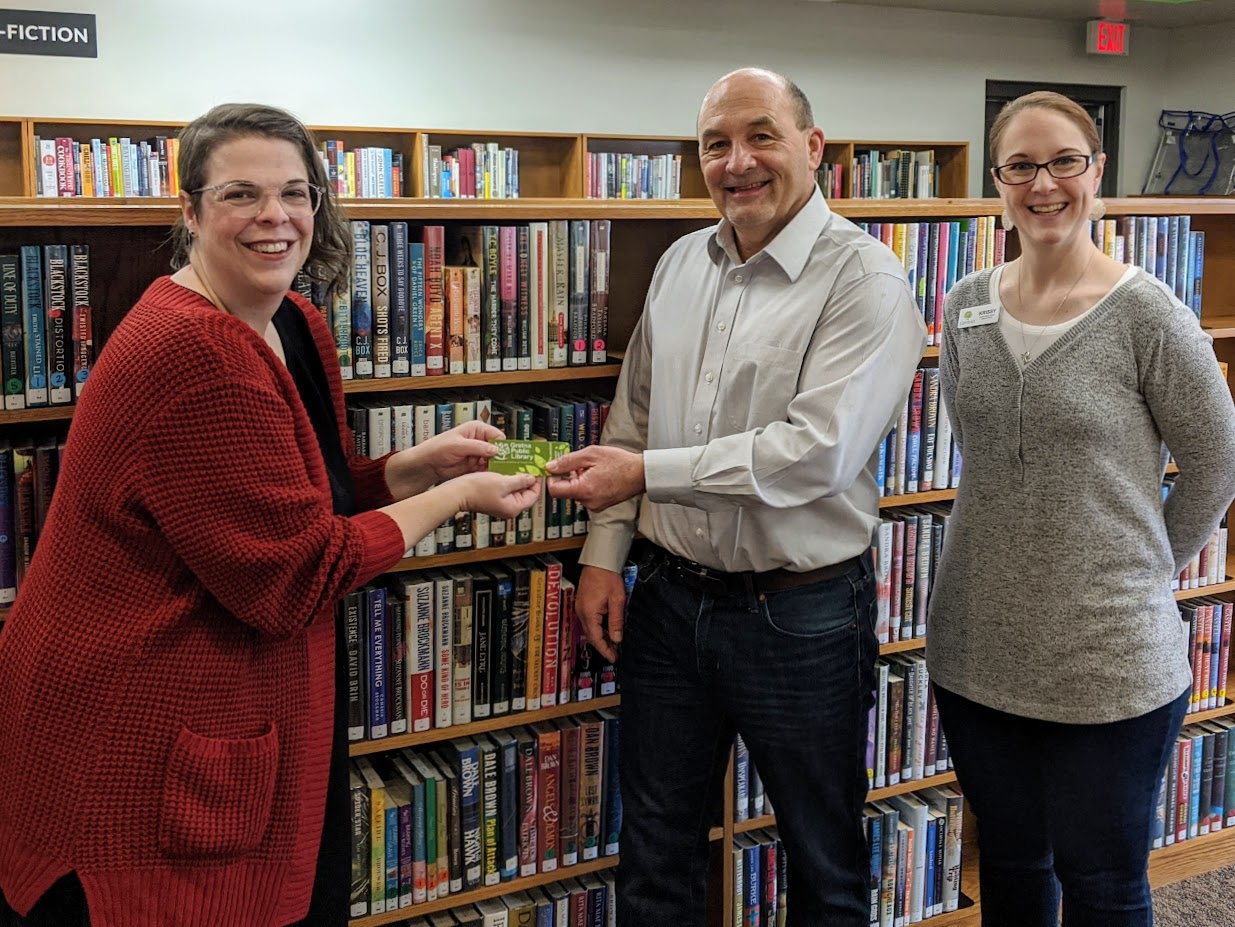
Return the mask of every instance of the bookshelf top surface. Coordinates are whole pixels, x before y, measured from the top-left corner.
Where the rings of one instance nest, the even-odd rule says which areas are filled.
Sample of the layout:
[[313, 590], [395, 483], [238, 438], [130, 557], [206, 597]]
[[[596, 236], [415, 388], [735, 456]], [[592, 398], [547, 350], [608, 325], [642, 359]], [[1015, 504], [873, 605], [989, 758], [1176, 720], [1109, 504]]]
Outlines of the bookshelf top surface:
[[[550, 219], [679, 220], [717, 220], [720, 214], [709, 199], [653, 200], [610, 200], [550, 197], [514, 199], [344, 199], [341, 206], [349, 218], [381, 220], [408, 219], [417, 221], [484, 220], [496, 222]], [[56, 198], [0, 197], [0, 226], [166, 226], [173, 223], [180, 209], [173, 198], [124, 197], [102, 198]], [[1002, 208], [998, 199], [841, 199], [829, 201], [834, 212], [852, 219], [899, 220], [965, 218], [998, 214]], [[1235, 215], [1235, 198], [1190, 197], [1186, 198], [1124, 198], [1107, 200], [1107, 217], [1139, 215]]]

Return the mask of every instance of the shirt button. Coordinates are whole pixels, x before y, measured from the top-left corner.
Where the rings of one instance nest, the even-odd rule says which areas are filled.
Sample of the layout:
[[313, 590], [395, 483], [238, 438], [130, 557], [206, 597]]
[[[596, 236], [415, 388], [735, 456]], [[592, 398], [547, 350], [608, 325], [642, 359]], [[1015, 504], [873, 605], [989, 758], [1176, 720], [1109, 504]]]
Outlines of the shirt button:
[[705, 379], [707, 383], [712, 383], [714, 379], [714, 375], [710, 372], [705, 375]]
[[702, 430], [702, 426], [699, 424], [694, 424], [694, 432], [697, 434], [701, 434]]
[[704, 536], [704, 532], [702, 528], [696, 528], [695, 533], [697, 537], [701, 538]]
[[735, 274], [734, 278], [734, 282], [740, 284], [743, 282], [743, 276], [739, 274]]
[[718, 331], [724, 332], [726, 329], [726, 324], [723, 322], [719, 322], [717, 328], [718, 326]]

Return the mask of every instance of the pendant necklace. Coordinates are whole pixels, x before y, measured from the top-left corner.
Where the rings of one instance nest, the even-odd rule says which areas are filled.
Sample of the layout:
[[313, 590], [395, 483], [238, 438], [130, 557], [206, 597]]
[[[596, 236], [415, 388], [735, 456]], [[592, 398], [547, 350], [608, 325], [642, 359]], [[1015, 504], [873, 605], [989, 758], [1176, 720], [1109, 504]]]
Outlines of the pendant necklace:
[[[1016, 318], [1020, 329], [1023, 349], [1019, 356], [1023, 367], [1030, 363], [1033, 350], [1041, 340], [1045, 331], [1052, 323], [1079, 283], [1084, 277], [1093, 259], [1097, 249], [1093, 249], [1080, 274], [1051, 314], [1045, 326], [1035, 337], [1032, 344], [1029, 343], [1023, 320]], [[1025, 305], [1022, 296], [1021, 284], [1023, 272], [1019, 265], [1017, 271], [1017, 296], [1018, 306], [1024, 313]]]

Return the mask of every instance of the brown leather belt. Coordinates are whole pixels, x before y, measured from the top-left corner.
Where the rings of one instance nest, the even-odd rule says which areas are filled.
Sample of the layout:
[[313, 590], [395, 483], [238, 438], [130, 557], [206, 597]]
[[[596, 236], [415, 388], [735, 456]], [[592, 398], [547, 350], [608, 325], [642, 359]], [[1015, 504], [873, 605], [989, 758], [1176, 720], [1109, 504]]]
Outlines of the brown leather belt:
[[843, 576], [861, 565], [861, 555], [812, 570], [798, 572], [780, 568], [767, 571], [727, 572], [704, 566], [645, 541], [640, 552], [640, 569], [654, 570], [659, 568], [660, 574], [672, 582], [678, 582], [703, 595], [718, 597], [781, 592], [802, 586]]

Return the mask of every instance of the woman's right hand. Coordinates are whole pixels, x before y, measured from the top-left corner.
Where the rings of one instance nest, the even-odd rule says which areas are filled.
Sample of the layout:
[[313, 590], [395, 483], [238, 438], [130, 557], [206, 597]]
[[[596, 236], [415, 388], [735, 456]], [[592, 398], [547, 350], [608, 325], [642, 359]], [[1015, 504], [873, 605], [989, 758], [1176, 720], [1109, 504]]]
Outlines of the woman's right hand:
[[458, 484], [464, 491], [465, 504], [462, 510], [477, 512], [500, 518], [512, 518], [534, 505], [541, 496], [542, 482], [540, 478], [526, 474], [508, 475], [485, 471], [458, 476], [448, 482]]

